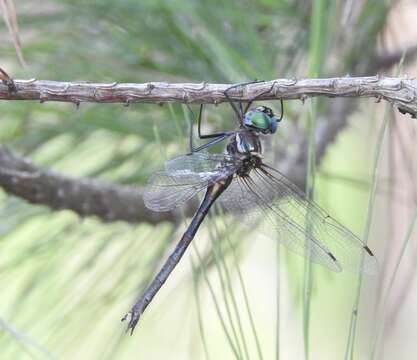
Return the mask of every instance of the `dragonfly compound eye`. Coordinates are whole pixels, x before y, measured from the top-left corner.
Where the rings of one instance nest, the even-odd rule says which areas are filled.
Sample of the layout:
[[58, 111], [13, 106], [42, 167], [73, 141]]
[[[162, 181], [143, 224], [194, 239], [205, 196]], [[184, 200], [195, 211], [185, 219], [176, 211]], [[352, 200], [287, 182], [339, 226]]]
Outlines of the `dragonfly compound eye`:
[[245, 114], [244, 121], [244, 125], [250, 128], [259, 130], [264, 133], [274, 133], [277, 128], [277, 122], [274, 116], [269, 116], [266, 112], [256, 109], [250, 111]]
[[249, 112], [245, 114], [244, 120], [244, 124], [249, 127], [261, 130], [264, 130], [269, 128], [270, 120], [270, 118], [264, 113], [260, 111], [250, 111]]

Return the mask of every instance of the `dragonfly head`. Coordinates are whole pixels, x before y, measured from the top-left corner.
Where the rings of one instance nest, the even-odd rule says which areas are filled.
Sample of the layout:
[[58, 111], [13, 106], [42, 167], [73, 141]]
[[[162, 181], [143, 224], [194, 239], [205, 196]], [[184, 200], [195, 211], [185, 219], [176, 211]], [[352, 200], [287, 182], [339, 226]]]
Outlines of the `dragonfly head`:
[[268, 107], [264, 106], [260, 106], [245, 113], [243, 121], [244, 128], [245, 127], [255, 131], [260, 132], [264, 134], [272, 134], [276, 132], [278, 125], [279, 120], [274, 114], [272, 110]]

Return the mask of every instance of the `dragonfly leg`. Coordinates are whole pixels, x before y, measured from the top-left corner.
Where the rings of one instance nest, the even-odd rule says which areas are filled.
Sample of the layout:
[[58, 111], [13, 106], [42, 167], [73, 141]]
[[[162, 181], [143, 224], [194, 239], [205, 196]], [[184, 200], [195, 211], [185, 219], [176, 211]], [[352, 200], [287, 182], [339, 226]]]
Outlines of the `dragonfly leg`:
[[234, 132], [232, 131], [230, 132], [226, 132], [213, 139], [205, 144], [202, 145], [196, 148], [192, 148], [190, 149], [190, 153], [198, 152], [202, 150], [210, 147], [224, 140], [230, 136], [234, 134]]
[[239, 87], [256, 83], [260, 83], [265, 81], [263, 80], [255, 80], [248, 82], [240, 83], [233, 85], [225, 90], [224, 94], [226, 98], [231, 105], [237, 115], [240, 122], [241, 124], [243, 119], [244, 115], [252, 104], [253, 100], [250, 101], [246, 107], [244, 111], [242, 107], [242, 102], [237, 102], [239, 103], [239, 107], [238, 109], [232, 98], [229, 94], [229, 91], [238, 87]]
[[198, 135], [200, 139], [204, 139], [215, 138], [222, 136], [226, 133], [224, 132], [211, 134], [207, 134], [203, 135], [201, 132], [202, 113], [203, 111], [203, 104], [201, 104], [200, 107], [199, 115], [198, 120]]
[[198, 229], [208, 212], [211, 206], [222, 192], [229, 186], [232, 180], [232, 176], [227, 177], [229, 178], [222, 179], [215, 183], [208, 186], [204, 199], [194, 216], [190, 224], [177, 245], [159, 272], [148, 287], [145, 292], [134, 305], [128, 314], [123, 317], [122, 321], [128, 321], [128, 326], [127, 330], [130, 330], [132, 334], [142, 314], [165, 282], [184, 254], [189, 245], [192, 241]]
[[239, 102], [239, 108], [238, 108], [233, 100], [229, 95], [228, 93], [231, 89], [236, 88], [237, 85], [233, 85], [225, 90], [224, 93], [225, 97], [232, 107], [232, 108], [237, 116], [239, 123], [241, 126], [243, 119], [243, 114], [241, 102]]
[[[273, 89], [276, 83], [274, 80], [270, 88], [259, 94], [250, 100], [247, 104], [245, 108], [244, 113], [246, 113], [249, 109], [253, 102], [260, 98], [262, 96], [271, 92]], [[255, 82], [252, 83], [263, 82], [265, 81], [263, 81], [257, 81]], [[281, 105], [283, 104], [282, 101], [282, 99], [280, 99], [281, 101]], [[281, 117], [279, 121], [283, 118]], [[283, 108], [284, 107], [280, 108], [283, 109]], [[282, 115], [283, 117], [283, 112]]]
[[284, 113], [284, 107], [283, 100], [284, 99], [280, 98], [281, 108], [281, 112], [280, 117], [276, 120], [279, 122], [283, 119]]
[[[197, 121], [198, 125], [198, 135], [199, 139], [212, 139], [212, 140], [194, 149], [193, 142], [193, 126], [191, 121], [190, 128], [189, 145], [190, 149], [190, 153], [197, 152], [212, 146], [217, 143], [221, 142], [234, 132], [226, 132], [210, 134], [201, 134], [201, 127], [203, 108], [203, 104], [201, 104], [200, 107], [198, 119]], [[187, 103], [188, 108], [194, 118], [194, 113]]]

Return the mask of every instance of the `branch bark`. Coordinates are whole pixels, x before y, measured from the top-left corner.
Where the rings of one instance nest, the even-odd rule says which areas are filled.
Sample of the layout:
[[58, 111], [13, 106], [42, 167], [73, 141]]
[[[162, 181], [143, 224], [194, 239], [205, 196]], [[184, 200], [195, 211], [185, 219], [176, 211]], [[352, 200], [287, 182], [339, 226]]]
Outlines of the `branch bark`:
[[[115, 83], [109, 84], [81, 82], [62, 82], [31, 79], [33, 80], [14, 80], [15, 91], [10, 91], [10, 87], [5, 84], [0, 84], [0, 100], [37, 100], [41, 102], [50, 101], [71, 102], [77, 104], [83, 102], [106, 103], [122, 103], [126, 104], [138, 102], [159, 103], [170, 102], [215, 104], [228, 101], [223, 93], [231, 84], [187, 83], [173, 83], [153, 82], [140, 84], [134, 83]], [[246, 102], [255, 98], [259, 100], [286, 99], [299, 99], [303, 101], [309, 97], [323, 96], [330, 97], [373, 97], [379, 100], [386, 100], [396, 107], [403, 113], [408, 113], [413, 117], [417, 117], [417, 80], [377, 76], [370, 77], [341, 77], [318, 79], [279, 79], [243, 85], [231, 90], [230, 94], [235, 100]]]
[[[45, 205], [53, 209], [70, 209], [82, 217], [94, 215], [107, 222], [121, 220], [133, 223], [143, 222], [156, 223], [163, 221], [175, 221], [180, 219], [180, 214], [176, 211], [164, 213], [153, 212], [145, 207], [142, 196], [142, 190], [132, 186], [115, 185], [89, 178], [79, 178], [66, 176], [50, 170], [40, 168], [34, 165], [27, 159], [14, 154], [4, 146], [0, 146], [0, 185], [7, 193], [15, 195], [32, 203]], [[188, 213], [192, 212], [195, 204], [191, 204], [185, 209]]]

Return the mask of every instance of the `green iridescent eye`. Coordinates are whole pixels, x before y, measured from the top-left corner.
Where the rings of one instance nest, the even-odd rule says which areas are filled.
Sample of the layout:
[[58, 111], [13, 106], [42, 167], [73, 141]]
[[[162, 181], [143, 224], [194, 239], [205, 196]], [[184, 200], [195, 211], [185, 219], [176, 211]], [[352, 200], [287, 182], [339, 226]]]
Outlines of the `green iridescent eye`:
[[252, 125], [253, 126], [261, 129], [265, 129], [269, 127], [270, 120], [268, 116], [265, 114], [261, 112], [252, 112], [250, 118]]

